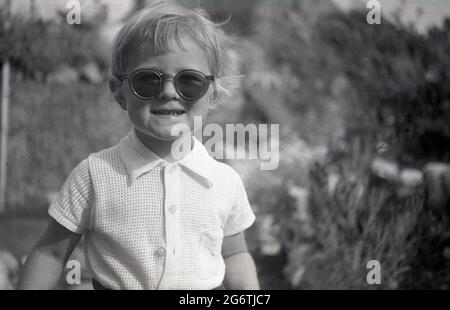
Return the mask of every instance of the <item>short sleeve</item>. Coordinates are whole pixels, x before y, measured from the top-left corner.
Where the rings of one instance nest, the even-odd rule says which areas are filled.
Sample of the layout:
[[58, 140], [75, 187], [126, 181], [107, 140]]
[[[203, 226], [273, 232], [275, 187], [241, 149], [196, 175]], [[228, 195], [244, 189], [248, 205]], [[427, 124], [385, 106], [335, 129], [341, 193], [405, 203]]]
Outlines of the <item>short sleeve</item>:
[[88, 160], [84, 160], [72, 171], [62, 187], [55, 200], [49, 208], [48, 212], [57, 222], [69, 230], [75, 233], [82, 234], [88, 229], [90, 221], [90, 212], [94, 197], [93, 187], [90, 175]]
[[229, 216], [226, 222], [224, 229], [224, 235], [229, 236], [237, 234], [247, 229], [253, 224], [255, 220], [255, 216], [252, 210], [242, 181], [240, 177], [235, 172], [234, 197], [234, 203]]

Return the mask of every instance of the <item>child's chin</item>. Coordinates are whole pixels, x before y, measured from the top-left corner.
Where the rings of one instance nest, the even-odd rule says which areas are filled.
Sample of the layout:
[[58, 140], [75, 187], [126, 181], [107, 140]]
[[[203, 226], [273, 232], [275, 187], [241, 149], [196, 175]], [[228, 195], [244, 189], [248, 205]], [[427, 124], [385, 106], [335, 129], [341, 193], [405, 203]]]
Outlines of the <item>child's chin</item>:
[[171, 133], [171, 131], [163, 131], [165, 132], [160, 132], [154, 133], [154, 135], [153, 136], [158, 139], [164, 141], [171, 141], [175, 140], [179, 138], [178, 136], [173, 136]]

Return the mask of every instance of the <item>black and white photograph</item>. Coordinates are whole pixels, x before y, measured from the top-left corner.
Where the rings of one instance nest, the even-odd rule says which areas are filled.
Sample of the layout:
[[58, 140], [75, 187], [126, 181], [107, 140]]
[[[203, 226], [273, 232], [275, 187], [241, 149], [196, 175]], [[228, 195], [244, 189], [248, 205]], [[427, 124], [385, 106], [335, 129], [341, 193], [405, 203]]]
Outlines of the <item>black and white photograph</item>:
[[450, 0], [0, 0], [0, 290], [148, 290], [180, 291], [172, 298], [175, 304], [214, 309], [218, 305], [270, 306], [271, 291], [362, 290], [450, 290]]

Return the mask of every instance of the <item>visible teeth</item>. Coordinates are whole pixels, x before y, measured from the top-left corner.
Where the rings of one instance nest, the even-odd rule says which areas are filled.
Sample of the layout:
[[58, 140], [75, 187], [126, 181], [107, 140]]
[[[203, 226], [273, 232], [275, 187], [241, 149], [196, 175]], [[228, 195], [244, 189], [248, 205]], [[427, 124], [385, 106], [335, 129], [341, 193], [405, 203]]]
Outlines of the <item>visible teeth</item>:
[[156, 111], [152, 113], [155, 113], [153, 114], [160, 115], [170, 115], [175, 116], [180, 115], [185, 113], [182, 111], [173, 111], [175, 112], [167, 111]]

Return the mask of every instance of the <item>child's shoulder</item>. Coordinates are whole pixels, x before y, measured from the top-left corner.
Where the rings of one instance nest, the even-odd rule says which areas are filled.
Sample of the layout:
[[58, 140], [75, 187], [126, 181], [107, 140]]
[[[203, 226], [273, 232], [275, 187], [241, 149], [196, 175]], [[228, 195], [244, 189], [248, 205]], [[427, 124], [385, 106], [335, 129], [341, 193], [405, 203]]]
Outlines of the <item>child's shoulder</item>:
[[120, 142], [115, 145], [90, 154], [87, 159], [88, 163], [92, 170], [93, 167], [104, 167], [105, 165], [113, 167], [117, 167], [122, 165], [122, 159], [120, 149]]
[[112, 146], [90, 154], [79, 163], [75, 169], [81, 170], [92, 170], [93, 167], [98, 166], [103, 164], [107, 164], [111, 165], [120, 162], [120, 152], [119, 150], [120, 142], [117, 144]]
[[92, 153], [88, 156], [88, 159], [95, 159], [106, 160], [111, 158], [116, 157], [120, 154], [120, 149], [119, 151], [120, 144], [116, 144], [116, 145], [106, 148], [96, 152]]
[[211, 164], [210, 165], [211, 173], [218, 178], [222, 180], [225, 180], [231, 182], [239, 182], [241, 181], [241, 177], [237, 171], [230, 165], [226, 163], [217, 160], [212, 157], [209, 158], [211, 158], [210, 162]]

